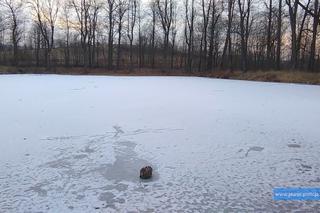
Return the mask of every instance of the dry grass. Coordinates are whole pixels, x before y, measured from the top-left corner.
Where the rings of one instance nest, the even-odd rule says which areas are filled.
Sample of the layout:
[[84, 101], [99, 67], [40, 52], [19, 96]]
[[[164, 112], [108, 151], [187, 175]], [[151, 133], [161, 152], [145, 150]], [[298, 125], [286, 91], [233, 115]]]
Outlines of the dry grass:
[[295, 83], [311, 84], [320, 85], [320, 73], [314, 73], [299, 71], [265, 71], [247, 72], [245, 73], [237, 71], [235, 72], [228, 72], [220, 74], [214, 74], [209, 77], [213, 77], [222, 78], [233, 79], [246, 80], [257, 81], [274, 82]]
[[16, 72], [16, 68], [14, 67], [4, 66], [0, 65], [0, 74], [6, 74], [15, 73]]
[[89, 68], [75, 67], [71, 68], [59, 67], [48, 70], [46, 68], [32, 67], [22, 67], [0, 66], [0, 74], [20, 74], [24, 73], [41, 74], [51, 74], [84, 75], [100, 75], [123, 76], [194, 76], [227, 79], [247, 80], [254, 81], [277, 82], [294, 83], [311, 84], [320, 85], [320, 73], [314, 73], [299, 71], [252, 71], [244, 73], [239, 71], [214, 71], [210, 73], [205, 74], [193, 73], [188, 73], [184, 71], [180, 70], [175, 70], [147, 69], [121, 70], [108, 70], [104, 68]]

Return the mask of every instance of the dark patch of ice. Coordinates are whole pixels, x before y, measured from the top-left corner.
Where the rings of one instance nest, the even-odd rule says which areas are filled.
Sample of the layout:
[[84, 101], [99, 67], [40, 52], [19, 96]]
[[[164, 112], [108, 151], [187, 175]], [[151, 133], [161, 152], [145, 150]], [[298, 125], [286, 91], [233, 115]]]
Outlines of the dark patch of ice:
[[66, 158], [62, 158], [60, 159], [59, 159], [45, 163], [45, 166], [52, 168], [70, 168], [72, 165], [73, 164], [68, 161], [70, 159]]
[[103, 187], [103, 190], [112, 190], [114, 189], [120, 192], [125, 191], [128, 189], [128, 185], [127, 184], [119, 183], [117, 184], [109, 185], [105, 187]]
[[313, 182], [320, 183], [320, 178], [318, 177], [314, 180], [313, 181]]
[[291, 158], [290, 161], [300, 161], [301, 163], [302, 159], [298, 158]]
[[113, 137], [115, 138], [119, 136], [119, 135], [124, 133], [124, 132], [120, 126], [113, 126], [113, 127], [116, 131], [114, 136]]
[[77, 155], [74, 155], [73, 158], [76, 159], [83, 159], [87, 157], [87, 155], [85, 154], [81, 154]]
[[[115, 203], [125, 203], [125, 200], [122, 198], [117, 198], [113, 193], [109, 192], [104, 192], [99, 195], [99, 200], [104, 202], [108, 204], [108, 207], [110, 207], [114, 206]], [[113, 206], [110, 206], [111, 205]]]
[[101, 193], [99, 196], [99, 200], [104, 201], [110, 202], [111, 201], [115, 198], [115, 195], [113, 193], [109, 192], [103, 192], [105, 193]]
[[77, 91], [78, 91], [86, 89], [85, 87], [80, 87], [82, 88], [74, 88], [70, 90]]
[[286, 145], [290, 148], [301, 148], [301, 145], [297, 144], [288, 144]]
[[95, 152], [95, 150], [90, 148], [88, 145], [83, 151], [84, 152], [90, 154]]
[[64, 136], [52, 137], [48, 137], [40, 140], [55, 141], [60, 141], [69, 140], [78, 139], [82, 137], [84, 137], [84, 135], [79, 135], [75, 136]]
[[307, 165], [305, 164], [301, 164], [302, 168], [310, 170], [312, 169], [312, 166]]
[[[147, 161], [139, 158], [134, 150], [136, 145], [136, 144], [130, 141], [120, 141], [116, 143], [115, 152], [116, 150], [116, 161], [111, 165], [106, 165], [99, 169], [99, 171], [106, 179], [111, 180], [118, 182], [124, 181], [137, 182], [140, 180], [139, 175], [140, 168], [146, 165], [150, 165], [151, 164]], [[151, 180], [157, 179], [157, 175], [156, 172], [154, 176]]]
[[302, 164], [298, 164], [297, 167], [299, 171], [303, 173], [308, 172], [312, 170], [312, 166], [306, 164], [300, 163]]
[[76, 199], [81, 200], [86, 197], [84, 196], [86, 195], [78, 195], [77, 194]]
[[45, 185], [47, 184], [39, 183], [37, 184], [36, 185], [31, 187], [27, 190], [26, 191], [26, 192], [30, 191], [35, 192], [40, 196], [42, 197], [46, 197], [47, 195], [47, 190], [43, 189], [44, 185]]
[[249, 152], [254, 151], [260, 152], [264, 150], [264, 147], [254, 146], [252, 147], [250, 147], [247, 151], [245, 155], [247, 157], [249, 153]]

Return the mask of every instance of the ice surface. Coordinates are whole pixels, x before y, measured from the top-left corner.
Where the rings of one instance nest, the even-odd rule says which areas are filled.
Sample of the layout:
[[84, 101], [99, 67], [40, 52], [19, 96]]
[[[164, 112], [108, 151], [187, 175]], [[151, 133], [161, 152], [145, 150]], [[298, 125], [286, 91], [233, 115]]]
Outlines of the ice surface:
[[[1, 75], [0, 83], [0, 212], [117, 212], [140, 211], [170, 212], [174, 211], [187, 212], [210, 212], [214, 211], [237, 212], [290, 210], [315, 211], [320, 210], [320, 201], [304, 202], [287, 201], [279, 202], [272, 201], [272, 188], [277, 187], [319, 187], [320, 161], [320, 86], [254, 82], [181, 77], [113, 77], [34, 75]], [[139, 176], [140, 167], [152, 165], [155, 173], [152, 181], [140, 181]]]

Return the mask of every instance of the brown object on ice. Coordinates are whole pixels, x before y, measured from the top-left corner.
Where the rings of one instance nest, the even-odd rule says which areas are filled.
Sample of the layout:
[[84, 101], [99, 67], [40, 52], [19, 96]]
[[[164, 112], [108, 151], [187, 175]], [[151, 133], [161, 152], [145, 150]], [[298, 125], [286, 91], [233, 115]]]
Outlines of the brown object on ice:
[[147, 166], [142, 168], [141, 167], [140, 174], [140, 178], [143, 179], [150, 179], [152, 176], [152, 168], [151, 166]]

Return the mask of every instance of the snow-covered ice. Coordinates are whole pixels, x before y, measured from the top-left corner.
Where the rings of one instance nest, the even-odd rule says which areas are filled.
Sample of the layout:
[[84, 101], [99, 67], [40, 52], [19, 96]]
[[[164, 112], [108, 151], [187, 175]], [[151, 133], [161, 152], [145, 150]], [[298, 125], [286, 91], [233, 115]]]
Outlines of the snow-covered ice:
[[[224, 80], [186, 77], [109, 77], [87, 76], [25, 75], [1, 75], [0, 80], [0, 212], [139, 212], [143, 211], [168, 212], [213, 212], [217, 211], [234, 212], [259, 212], [300, 210], [305, 211], [316, 211], [320, 209], [320, 201], [272, 201], [272, 189], [276, 187], [320, 187], [320, 87], [303, 85]], [[144, 165], [152, 165], [155, 172], [152, 181], [140, 181], [139, 170]]]

